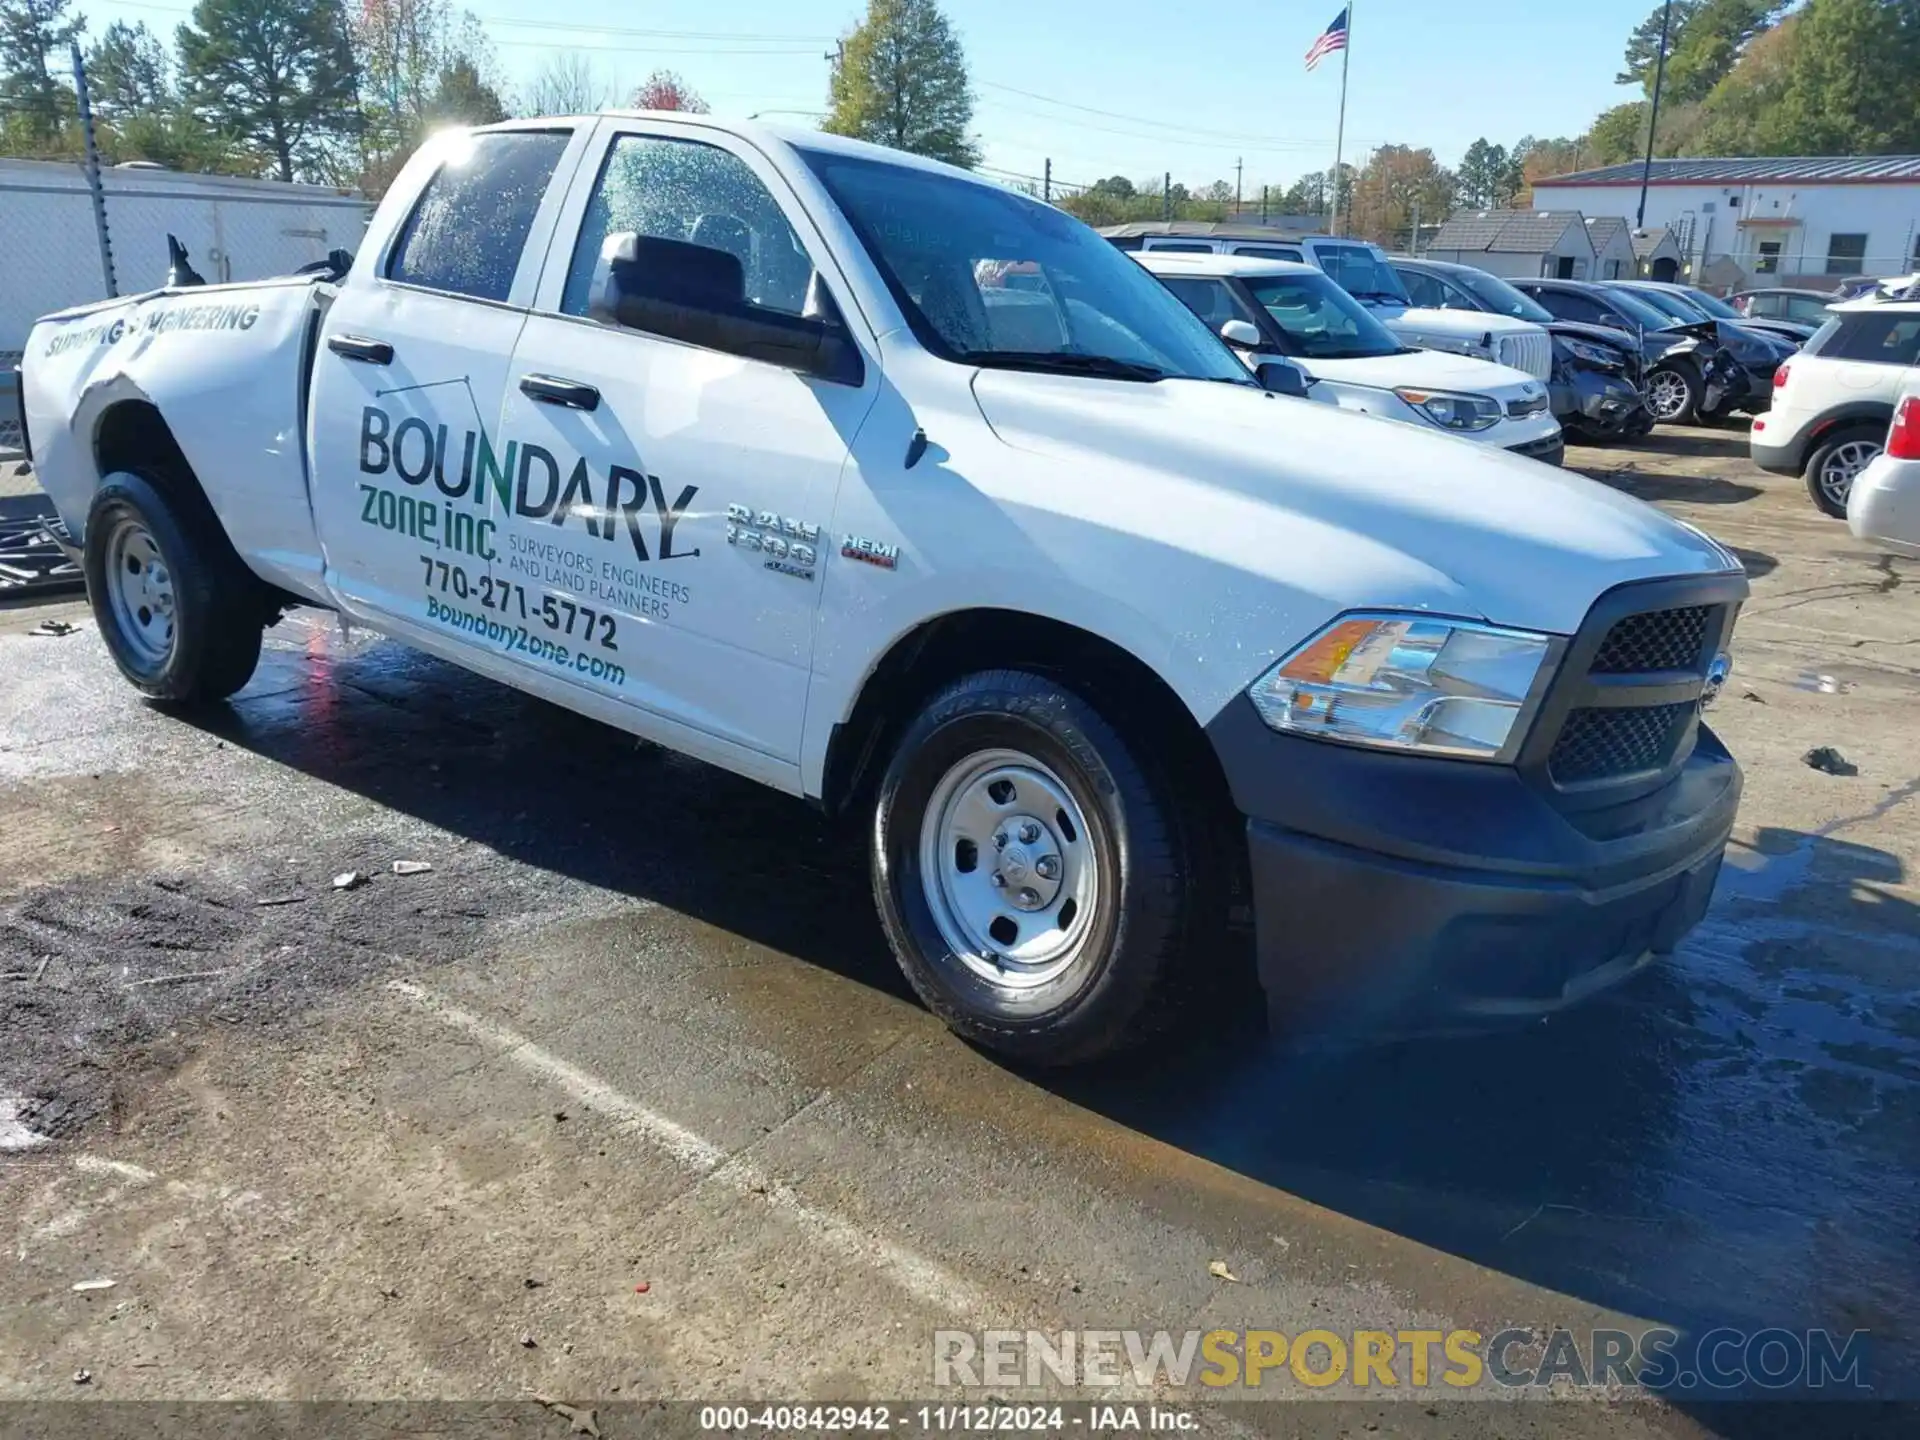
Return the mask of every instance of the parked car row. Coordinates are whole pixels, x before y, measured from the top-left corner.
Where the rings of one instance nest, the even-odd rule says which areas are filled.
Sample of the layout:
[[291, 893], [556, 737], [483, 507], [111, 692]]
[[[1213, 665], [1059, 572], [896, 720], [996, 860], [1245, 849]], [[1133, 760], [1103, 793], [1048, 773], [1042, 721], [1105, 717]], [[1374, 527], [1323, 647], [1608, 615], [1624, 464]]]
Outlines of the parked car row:
[[[1450, 351], [1519, 370], [1546, 384], [1548, 409], [1562, 432], [1592, 443], [1637, 438], [1656, 424], [1713, 421], [1764, 410], [1771, 404], [1774, 372], [1814, 330], [1805, 321], [1765, 316], [1751, 321], [1726, 303], [1692, 287], [1633, 281], [1505, 280], [1469, 266], [1387, 255], [1375, 245], [1325, 235], [1277, 240], [1271, 232], [1240, 226], [1148, 223], [1109, 228], [1107, 238], [1157, 272], [1176, 256], [1209, 256], [1249, 263], [1301, 263], [1326, 273], [1400, 341], [1428, 350]], [[1510, 381], [1509, 377], [1455, 371], [1450, 382], [1484, 398]], [[1221, 325], [1240, 318], [1268, 348], [1247, 354], [1280, 354], [1266, 320], [1222, 312]], [[1233, 291], [1225, 277], [1247, 278], [1253, 272], [1238, 268], [1213, 277], [1213, 287]], [[1343, 357], [1379, 362], [1385, 355]]]

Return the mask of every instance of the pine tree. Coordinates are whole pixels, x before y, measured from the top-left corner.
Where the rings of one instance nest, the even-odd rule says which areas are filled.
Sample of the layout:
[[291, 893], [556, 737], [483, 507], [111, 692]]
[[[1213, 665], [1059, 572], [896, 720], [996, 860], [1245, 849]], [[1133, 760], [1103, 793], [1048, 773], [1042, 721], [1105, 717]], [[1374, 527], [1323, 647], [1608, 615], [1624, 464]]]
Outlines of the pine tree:
[[84, 16], [67, 17], [69, 0], [0, 0], [0, 115], [35, 140], [48, 140], [58, 131], [65, 116], [72, 110], [72, 95], [53, 74], [67, 70], [67, 48], [84, 31]]
[[198, 0], [191, 24], [180, 26], [177, 38], [186, 90], [194, 110], [209, 124], [259, 147], [271, 157], [275, 173], [284, 181], [319, 168], [323, 150], [357, 132], [355, 65], [344, 17], [337, 0]]

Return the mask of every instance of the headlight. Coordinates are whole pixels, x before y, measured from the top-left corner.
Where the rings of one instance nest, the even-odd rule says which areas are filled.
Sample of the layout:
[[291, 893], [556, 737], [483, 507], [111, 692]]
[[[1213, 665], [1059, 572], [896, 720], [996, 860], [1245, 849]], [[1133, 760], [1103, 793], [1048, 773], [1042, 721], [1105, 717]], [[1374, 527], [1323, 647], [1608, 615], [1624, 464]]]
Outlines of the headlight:
[[1587, 363], [1610, 368], [1619, 368], [1622, 363], [1621, 355], [1602, 347], [1571, 338], [1562, 337], [1560, 342], [1570, 355]]
[[1500, 403], [1488, 396], [1407, 388], [1398, 388], [1394, 391], [1399, 398], [1418, 409], [1435, 424], [1452, 431], [1481, 431], [1499, 422], [1502, 413]]
[[1247, 692], [1266, 723], [1275, 730], [1386, 748], [1460, 757], [1510, 760], [1524, 737], [1516, 726], [1549, 662], [1553, 642], [1548, 636], [1461, 621], [1391, 614], [1349, 615], [1333, 622], [1262, 675]]

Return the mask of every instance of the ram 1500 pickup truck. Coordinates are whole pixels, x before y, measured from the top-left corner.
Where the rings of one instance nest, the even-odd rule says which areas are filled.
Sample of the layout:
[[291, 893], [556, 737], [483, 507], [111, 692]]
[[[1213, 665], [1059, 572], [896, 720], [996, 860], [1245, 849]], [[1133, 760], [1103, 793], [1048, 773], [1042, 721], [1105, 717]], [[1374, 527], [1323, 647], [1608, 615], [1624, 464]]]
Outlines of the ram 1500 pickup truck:
[[321, 606], [462, 666], [858, 820], [882, 926], [917, 993], [960, 1034], [1023, 1060], [1077, 1062], [1153, 1037], [1238, 966], [1256, 973], [1282, 1023], [1452, 1024], [1547, 1013], [1669, 952], [1707, 907], [1741, 788], [1738, 768], [1703, 720], [1747, 586], [1735, 558], [1707, 536], [1605, 487], [1461, 440], [1311, 404], [1262, 383], [1158, 281], [1073, 218], [958, 170], [842, 139], [676, 114], [528, 120], [436, 137], [406, 165], [340, 274], [162, 291], [46, 317], [24, 357], [25, 416], [40, 477], [80, 544], [101, 636], [130, 683], [160, 703], [214, 702], [241, 689], [284, 606]]

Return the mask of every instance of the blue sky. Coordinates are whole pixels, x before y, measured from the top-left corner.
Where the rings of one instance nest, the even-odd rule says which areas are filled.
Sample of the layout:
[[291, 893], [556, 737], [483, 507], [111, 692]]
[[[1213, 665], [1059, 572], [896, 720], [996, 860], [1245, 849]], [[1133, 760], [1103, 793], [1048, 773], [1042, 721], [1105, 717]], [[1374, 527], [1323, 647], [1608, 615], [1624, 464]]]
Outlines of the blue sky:
[[[1138, 179], [1167, 170], [1191, 185], [1234, 176], [1235, 159], [1244, 159], [1247, 193], [1332, 163], [1339, 88], [1338, 55], [1307, 75], [1303, 53], [1341, 7], [1335, 0], [945, 0], [966, 47], [978, 98], [975, 124], [989, 166], [1034, 175], [1051, 155], [1057, 177], [1082, 184], [1116, 172]], [[1381, 142], [1429, 145], [1450, 165], [1477, 135], [1509, 144], [1522, 134], [1576, 134], [1604, 107], [1632, 96], [1613, 84], [1627, 35], [1654, 0], [1589, 0], [1564, 7], [1533, 0], [1356, 0], [1346, 154], [1353, 161]], [[676, 69], [723, 114], [822, 109], [828, 70], [825, 53], [864, 10], [864, 0], [563, 0], [474, 0], [509, 82], [524, 83], [553, 55], [578, 49], [620, 98], [656, 65]], [[142, 20], [166, 34], [187, 17], [188, 0], [75, 0], [96, 36], [111, 19]]]

